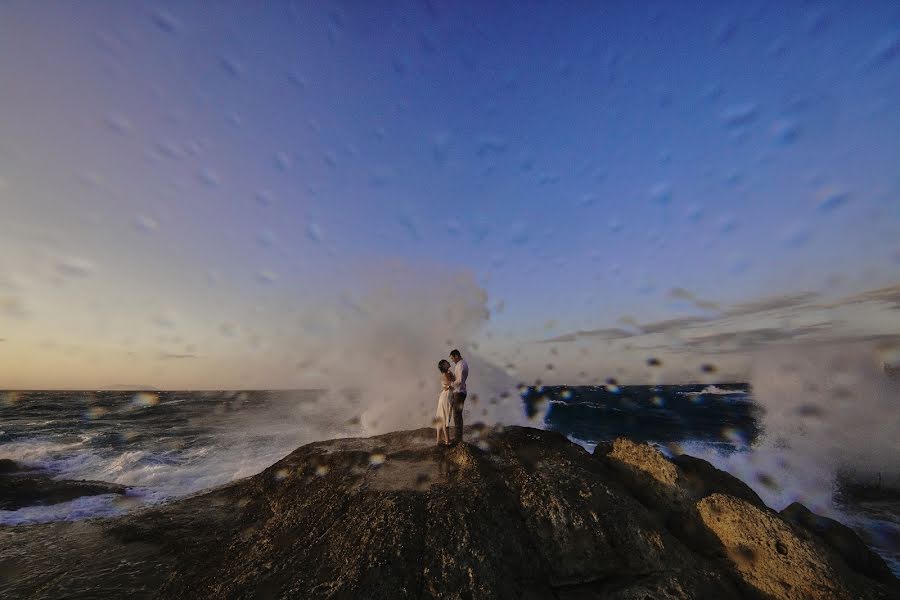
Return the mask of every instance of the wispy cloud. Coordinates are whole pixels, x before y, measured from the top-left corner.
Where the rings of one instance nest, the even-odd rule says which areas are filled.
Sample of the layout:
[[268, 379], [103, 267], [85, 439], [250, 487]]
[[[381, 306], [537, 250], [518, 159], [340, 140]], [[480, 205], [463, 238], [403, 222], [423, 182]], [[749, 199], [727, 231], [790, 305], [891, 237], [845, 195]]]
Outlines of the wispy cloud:
[[[713, 315], [680, 317], [642, 324], [629, 317], [620, 318], [618, 322], [630, 328], [604, 328], [566, 333], [540, 342], [564, 343], [589, 339], [622, 340], [662, 334], [679, 340], [672, 349], [678, 351], [725, 352], [742, 352], [785, 341], [814, 340], [823, 337], [862, 341], [884, 340], [900, 337], [900, 333], [866, 331], [856, 332], [836, 327], [832, 318], [821, 314], [823, 310], [850, 306], [867, 302], [880, 304], [882, 309], [900, 310], [900, 284], [849, 296], [836, 301], [823, 302], [819, 293], [806, 292], [765, 297], [725, 307], [707, 300], [702, 300], [679, 287], [669, 292], [669, 297], [688, 301], [696, 307], [716, 311]], [[640, 344], [644, 348], [668, 346], [658, 344], [658, 339], [647, 337], [648, 344]]]

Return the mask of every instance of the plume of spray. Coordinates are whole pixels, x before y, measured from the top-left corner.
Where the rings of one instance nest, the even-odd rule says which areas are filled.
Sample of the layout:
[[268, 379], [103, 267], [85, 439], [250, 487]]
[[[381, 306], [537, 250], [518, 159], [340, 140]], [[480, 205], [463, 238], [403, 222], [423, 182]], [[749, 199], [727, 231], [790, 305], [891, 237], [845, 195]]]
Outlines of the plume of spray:
[[522, 424], [526, 422], [520, 397], [514, 390], [514, 381], [503, 371], [478, 355], [473, 340], [489, 319], [486, 294], [470, 273], [455, 273], [443, 267], [426, 270], [401, 265], [370, 276], [366, 291], [355, 298], [331, 307], [327, 326], [320, 332], [311, 362], [318, 371], [327, 394], [326, 409], [334, 419], [358, 424], [358, 429], [344, 432], [353, 435], [373, 435], [390, 431], [433, 425], [440, 385], [438, 361], [447, 358], [453, 348], [460, 349], [469, 366], [468, 397], [466, 404], [467, 423], [482, 422], [486, 424]]
[[749, 451], [725, 455], [708, 452], [706, 458], [745, 481], [771, 506], [779, 510], [794, 501], [799, 501], [818, 513], [841, 517], [833, 501], [838, 476], [865, 483], [878, 480], [887, 487], [900, 488], [900, 448], [898, 444], [897, 400], [900, 395], [900, 384], [884, 372], [874, 344], [856, 344], [778, 347], [772, 348], [754, 357], [751, 378], [754, 401], [763, 409], [762, 435]]

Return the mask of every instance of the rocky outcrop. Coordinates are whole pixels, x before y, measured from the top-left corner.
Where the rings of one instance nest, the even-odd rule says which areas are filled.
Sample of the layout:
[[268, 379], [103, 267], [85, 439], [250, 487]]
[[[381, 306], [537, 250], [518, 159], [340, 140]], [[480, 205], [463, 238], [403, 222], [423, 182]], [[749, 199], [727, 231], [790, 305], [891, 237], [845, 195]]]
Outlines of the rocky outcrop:
[[[684, 459], [669, 460], [650, 446], [619, 440], [591, 455], [557, 433], [516, 427], [495, 430], [477, 427], [467, 430], [467, 443], [450, 448], [434, 446], [432, 429], [393, 433], [372, 438], [335, 440], [305, 445], [258, 475], [207, 493], [114, 520], [1, 529], [0, 564], [19, 574], [0, 593], [49, 598], [66, 581], [68, 593], [87, 597], [234, 598], [616, 598], [620, 599], [841, 598], [889, 598], [896, 590], [896, 580], [875, 581], [858, 572], [820, 539], [765, 507], [745, 486], [707, 465]], [[51, 536], [56, 543], [40, 577], [16, 562]], [[72, 575], [87, 566], [97, 575], [88, 582]], [[97, 552], [84, 551], [85, 539], [97, 540]], [[72, 590], [78, 580], [86, 587]]]
[[8, 459], [1, 459], [0, 464], [0, 510], [16, 510], [27, 506], [56, 504], [73, 500], [80, 497], [104, 494], [125, 494], [127, 487], [105, 482], [77, 480], [58, 480], [43, 472], [30, 470]]
[[852, 529], [835, 520], [814, 513], [800, 503], [793, 503], [780, 512], [785, 519], [813, 534], [841, 556], [848, 566], [858, 572], [878, 581], [889, 582], [894, 579], [890, 570], [883, 559], [872, 551], [868, 547]]

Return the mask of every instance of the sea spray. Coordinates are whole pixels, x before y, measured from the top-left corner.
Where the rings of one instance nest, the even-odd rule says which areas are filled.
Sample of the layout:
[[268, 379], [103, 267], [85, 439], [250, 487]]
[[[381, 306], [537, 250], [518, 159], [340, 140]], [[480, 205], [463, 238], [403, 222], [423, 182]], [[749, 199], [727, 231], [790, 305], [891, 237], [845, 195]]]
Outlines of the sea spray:
[[[470, 367], [466, 408], [470, 422], [521, 424], [525, 422], [521, 399], [514, 389], [515, 381], [503, 371], [478, 355], [473, 340], [488, 321], [487, 296], [470, 273], [455, 272], [444, 267], [424, 269], [407, 266], [396, 266], [367, 276], [364, 291], [330, 308], [326, 327], [322, 325], [304, 340], [304, 347], [314, 348], [310, 354], [299, 358], [299, 363], [309, 370], [328, 392], [327, 407], [337, 421], [359, 423], [359, 436], [432, 425], [440, 387], [437, 365], [454, 347], [461, 350]], [[321, 440], [333, 433], [322, 431]]]
[[684, 448], [686, 453], [700, 455], [745, 481], [772, 507], [780, 509], [796, 500], [817, 512], [840, 517], [840, 512], [834, 502], [837, 474], [861, 481], [879, 480], [889, 487], [900, 488], [900, 454], [897, 438], [896, 404], [900, 391], [897, 381], [886, 375], [878, 359], [876, 345], [859, 343], [836, 346], [812, 345], [770, 348], [754, 357], [751, 377], [753, 399], [763, 410], [762, 436], [746, 451], [723, 455], [702, 446]]

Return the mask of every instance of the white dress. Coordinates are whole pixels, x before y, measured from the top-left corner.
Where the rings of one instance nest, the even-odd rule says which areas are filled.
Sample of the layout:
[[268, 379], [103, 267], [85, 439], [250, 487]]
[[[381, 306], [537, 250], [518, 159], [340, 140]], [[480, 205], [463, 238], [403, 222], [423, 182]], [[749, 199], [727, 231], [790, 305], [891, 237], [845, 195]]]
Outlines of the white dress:
[[437, 422], [449, 426], [451, 414], [451, 405], [450, 396], [451, 392], [449, 384], [443, 382], [443, 377], [442, 379], [443, 390], [439, 396], [436, 414], [436, 418]]

